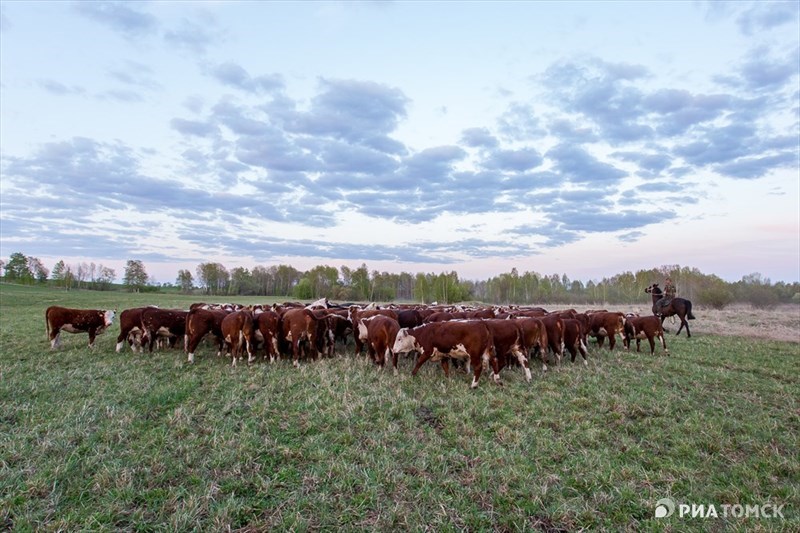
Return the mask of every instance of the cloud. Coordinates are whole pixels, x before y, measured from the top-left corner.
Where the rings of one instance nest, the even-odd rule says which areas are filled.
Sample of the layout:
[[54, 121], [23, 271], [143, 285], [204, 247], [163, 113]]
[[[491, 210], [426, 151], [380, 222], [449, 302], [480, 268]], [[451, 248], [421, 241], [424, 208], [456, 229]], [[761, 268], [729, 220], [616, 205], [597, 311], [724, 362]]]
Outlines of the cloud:
[[546, 134], [546, 130], [540, 126], [540, 122], [532, 107], [523, 104], [513, 103], [509, 107], [497, 120], [498, 128], [499, 132], [506, 138], [512, 140], [524, 141], [537, 139], [542, 137]]
[[214, 125], [206, 122], [177, 118], [173, 118], [170, 122], [171, 127], [177, 131], [185, 135], [189, 135], [199, 137], [208, 137], [216, 134], [218, 128]]
[[498, 139], [491, 134], [488, 128], [483, 127], [479, 128], [473, 128], [467, 129], [462, 132], [461, 142], [468, 147], [479, 148], [496, 148], [499, 144]]
[[784, 2], [757, 2], [749, 9], [742, 12], [737, 19], [737, 23], [741, 31], [746, 35], [756, 35], [762, 32], [767, 32], [776, 27], [788, 24], [797, 23], [800, 6], [797, 2], [789, 1]]
[[165, 42], [172, 46], [184, 49], [199, 55], [204, 55], [210, 47], [220, 44], [223, 40], [223, 32], [218, 29], [216, 21], [212, 16], [205, 14], [201, 14], [200, 20], [196, 21], [183, 18], [177, 28], [165, 31], [163, 37]]
[[79, 13], [105, 25], [129, 38], [154, 33], [158, 26], [158, 21], [154, 16], [134, 8], [142, 4], [126, 2], [100, 1], [76, 2], [73, 7]]
[[272, 74], [253, 77], [241, 66], [232, 62], [227, 62], [218, 65], [211, 69], [210, 75], [225, 85], [240, 89], [247, 92], [256, 93], [267, 93], [283, 90], [285, 86], [283, 78], [280, 74]]
[[50, 79], [42, 79], [38, 81], [38, 85], [43, 89], [49, 93], [61, 96], [68, 95], [83, 95], [87, 92], [83, 87], [74, 85], [70, 86], [64, 85], [63, 83]]
[[603, 186], [613, 186], [628, 174], [608, 163], [601, 162], [580, 146], [570, 145], [562, 143], [552, 148], [546, 153], [546, 157], [554, 161], [554, 168], [571, 182], [576, 183], [590, 183]]
[[542, 164], [543, 159], [539, 152], [532, 147], [513, 150], [496, 150], [490, 153], [488, 158], [481, 163], [487, 169], [522, 172], [538, 167]]
[[738, 179], [756, 179], [762, 177], [771, 171], [778, 168], [800, 168], [800, 161], [798, 161], [798, 153], [796, 152], [785, 152], [773, 155], [750, 157], [742, 157], [726, 163], [714, 166], [714, 170], [725, 176]]

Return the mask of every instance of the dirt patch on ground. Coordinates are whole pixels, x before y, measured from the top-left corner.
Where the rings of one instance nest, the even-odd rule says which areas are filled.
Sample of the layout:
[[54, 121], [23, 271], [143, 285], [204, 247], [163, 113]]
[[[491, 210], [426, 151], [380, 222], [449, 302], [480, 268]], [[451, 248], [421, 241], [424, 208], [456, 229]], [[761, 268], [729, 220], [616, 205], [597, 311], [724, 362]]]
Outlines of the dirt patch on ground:
[[[692, 333], [708, 333], [720, 335], [755, 337], [774, 340], [800, 343], [800, 306], [790, 304], [777, 306], [771, 309], [758, 309], [746, 304], [735, 304], [720, 310], [694, 306], [693, 313], [697, 318], [689, 322]], [[643, 305], [639, 306], [611, 305], [604, 307], [610, 311], [632, 312], [644, 315], [651, 315], [651, 307]], [[675, 316], [675, 324], [670, 317], [664, 323], [666, 328], [675, 333], [680, 324]], [[585, 311], [590, 307], [580, 308], [576, 307], [576, 311]], [[556, 306], [546, 307], [555, 310]]]

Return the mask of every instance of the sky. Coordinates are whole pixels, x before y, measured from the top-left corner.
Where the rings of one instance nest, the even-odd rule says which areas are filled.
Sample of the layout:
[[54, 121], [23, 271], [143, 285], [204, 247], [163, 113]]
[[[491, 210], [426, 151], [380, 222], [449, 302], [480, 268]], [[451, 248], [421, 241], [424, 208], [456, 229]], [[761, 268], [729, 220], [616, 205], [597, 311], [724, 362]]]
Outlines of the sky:
[[56, 261], [101, 263], [122, 273], [127, 259], [140, 259], [156, 282], [174, 282], [179, 270], [215, 261], [229, 268], [289, 264], [302, 271], [323, 264], [392, 272], [457, 272], [462, 279], [482, 280], [516, 269], [586, 281], [666, 265], [688, 266], [733, 282], [756, 271], [773, 282], [800, 280], [800, 6], [799, 2], [190, 2], [1, 2], [0, 14], [0, 258], [19, 252], [40, 258], [49, 269]]

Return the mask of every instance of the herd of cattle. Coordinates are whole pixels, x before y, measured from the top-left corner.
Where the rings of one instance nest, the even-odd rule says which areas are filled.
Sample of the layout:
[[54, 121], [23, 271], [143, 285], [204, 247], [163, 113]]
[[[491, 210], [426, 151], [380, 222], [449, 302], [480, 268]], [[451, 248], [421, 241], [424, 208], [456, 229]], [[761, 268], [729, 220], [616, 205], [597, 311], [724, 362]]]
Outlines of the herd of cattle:
[[[445, 374], [449, 375], [449, 361], [463, 361], [473, 373], [472, 388], [476, 387], [482, 370], [491, 371], [491, 379], [500, 384], [499, 372], [506, 365], [519, 363], [530, 382], [529, 356], [540, 358], [545, 372], [551, 353], [558, 364], [567, 350], [573, 363], [579, 353], [586, 365], [588, 337], [595, 338], [600, 348], [608, 338], [610, 349], [614, 349], [618, 335], [627, 349], [635, 338], [638, 352], [640, 340], [647, 339], [653, 356], [657, 337], [668, 355], [661, 317], [636, 315], [600, 310], [579, 313], [573, 310], [549, 312], [539, 307], [469, 307], [432, 305], [392, 305], [387, 307], [331, 304], [326, 298], [310, 304], [288, 303], [274, 306], [195, 303], [188, 310], [162, 309], [155, 306], [126, 309], [119, 315], [120, 329], [116, 347], [118, 352], [128, 343], [133, 351], [153, 350], [154, 346], [164, 344], [174, 347], [181, 338], [190, 364], [202, 340], [208, 336], [216, 344], [219, 357], [225, 350], [235, 367], [246, 351], [249, 364], [261, 353], [272, 362], [283, 355], [291, 357], [295, 366], [299, 366], [301, 359], [333, 356], [337, 342], [347, 346], [349, 335], [353, 336], [356, 356], [365, 348], [372, 362], [383, 367], [390, 359], [396, 373], [398, 354], [417, 352], [413, 376], [427, 360], [440, 362]], [[91, 348], [97, 335], [112, 325], [116, 311], [76, 309], [53, 306], [46, 310], [47, 330], [52, 349], [57, 347], [61, 330], [73, 333], [88, 332]]]

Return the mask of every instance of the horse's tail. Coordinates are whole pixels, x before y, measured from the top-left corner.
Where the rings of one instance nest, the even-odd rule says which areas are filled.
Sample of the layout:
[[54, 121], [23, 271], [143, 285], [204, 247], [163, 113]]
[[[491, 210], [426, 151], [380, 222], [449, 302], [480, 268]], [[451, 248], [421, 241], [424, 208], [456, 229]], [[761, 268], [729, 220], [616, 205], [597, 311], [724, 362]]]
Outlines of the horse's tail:
[[692, 304], [690, 300], [686, 300], [686, 303], [687, 317], [690, 321], [695, 319], [695, 317], [692, 313]]

